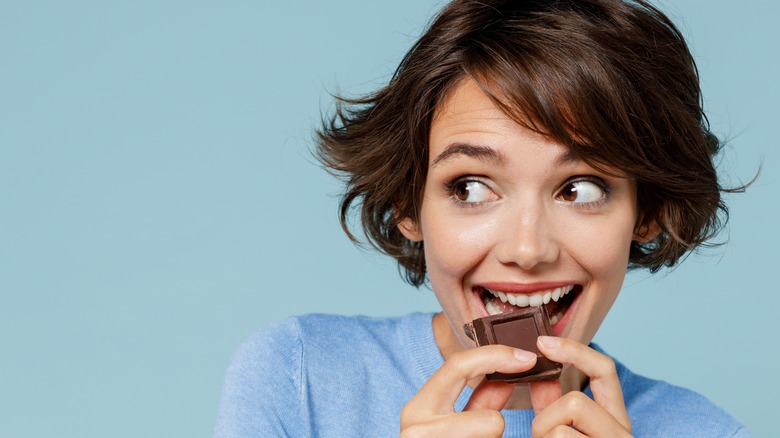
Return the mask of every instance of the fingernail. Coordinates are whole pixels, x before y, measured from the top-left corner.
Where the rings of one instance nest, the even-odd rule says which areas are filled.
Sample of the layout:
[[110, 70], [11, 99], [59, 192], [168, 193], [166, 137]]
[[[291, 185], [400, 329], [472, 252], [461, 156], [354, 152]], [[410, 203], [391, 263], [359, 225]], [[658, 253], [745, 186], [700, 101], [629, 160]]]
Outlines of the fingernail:
[[555, 349], [559, 348], [561, 343], [560, 338], [548, 336], [538, 336], [538, 342], [542, 344], [545, 348]]
[[531, 352], [525, 351], [526, 350], [515, 349], [514, 354], [515, 357], [519, 362], [524, 363], [530, 362], [538, 357], [537, 356], [537, 355]]

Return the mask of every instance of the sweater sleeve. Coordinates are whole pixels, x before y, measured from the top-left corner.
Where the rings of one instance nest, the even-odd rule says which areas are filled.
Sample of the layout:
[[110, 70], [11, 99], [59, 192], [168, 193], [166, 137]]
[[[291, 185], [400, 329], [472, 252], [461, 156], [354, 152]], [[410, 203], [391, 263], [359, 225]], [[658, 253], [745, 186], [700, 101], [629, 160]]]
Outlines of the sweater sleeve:
[[214, 436], [215, 438], [281, 437], [307, 436], [309, 431], [306, 421], [307, 416], [302, 412], [304, 403], [302, 364], [303, 351], [298, 324], [293, 318], [267, 326], [254, 334], [238, 348], [227, 371]]

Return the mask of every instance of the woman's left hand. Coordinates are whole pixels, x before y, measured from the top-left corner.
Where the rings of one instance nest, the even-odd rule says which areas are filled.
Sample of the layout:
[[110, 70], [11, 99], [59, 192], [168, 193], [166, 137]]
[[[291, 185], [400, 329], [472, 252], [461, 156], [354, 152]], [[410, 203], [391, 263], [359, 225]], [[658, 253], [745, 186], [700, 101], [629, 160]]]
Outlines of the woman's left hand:
[[570, 364], [589, 377], [594, 400], [580, 391], [572, 391], [563, 395], [559, 381], [532, 383], [530, 389], [532, 402], [536, 415], [532, 427], [532, 437], [571, 437], [576, 436], [599, 437], [631, 437], [631, 422], [624, 403], [622, 391], [613, 360], [585, 345], [570, 339], [544, 336], [537, 341], [540, 351], [549, 359], [566, 364]]

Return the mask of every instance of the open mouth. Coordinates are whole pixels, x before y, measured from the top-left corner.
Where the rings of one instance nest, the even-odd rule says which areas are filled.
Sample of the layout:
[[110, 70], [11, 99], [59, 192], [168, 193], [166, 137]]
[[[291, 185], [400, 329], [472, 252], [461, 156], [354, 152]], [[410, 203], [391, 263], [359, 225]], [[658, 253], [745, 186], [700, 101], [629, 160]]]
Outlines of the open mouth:
[[538, 291], [532, 294], [528, 294], [510, 293], [484, 288], [480, 291], [481, 297], [487, 311], [491, 315], [512, 312], [524, 307], [533, 306], [544, 306], [550, 318], [551, 325], [556, 324], [563, 316], [569, 308], [577, 296], [582, 290], [582, 286], [578, 285], [568, 285], [565, 286]]

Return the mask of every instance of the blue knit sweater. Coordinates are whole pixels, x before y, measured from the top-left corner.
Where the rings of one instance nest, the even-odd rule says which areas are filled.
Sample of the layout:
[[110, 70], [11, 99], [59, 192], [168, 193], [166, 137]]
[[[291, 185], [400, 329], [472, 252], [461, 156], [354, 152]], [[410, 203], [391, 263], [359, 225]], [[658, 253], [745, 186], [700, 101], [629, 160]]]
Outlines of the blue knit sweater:
[[[313, 315], [291, 318], [268, 326], [254, 334], [238, 349], [228, 370], [214, 437], [240, 437], [398, 437], [400, 409], [443, 363], [433, 335], [431, 320], [433, 314], [412, 314], [398, 318], [380, 318]], [[616, 361], [627, 407], [636, 437], [748, 437], [748, 431], [724, 411], [694, 392], [634, 374]], [[504, 437], [530, 437], [533, 410], [503, 410], [506, 426]], [[471, 389], [466, 387], [454, 406], [461, 411], [471, 394]]]

